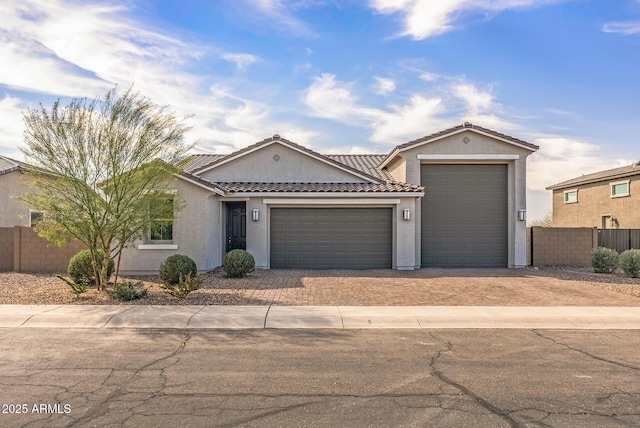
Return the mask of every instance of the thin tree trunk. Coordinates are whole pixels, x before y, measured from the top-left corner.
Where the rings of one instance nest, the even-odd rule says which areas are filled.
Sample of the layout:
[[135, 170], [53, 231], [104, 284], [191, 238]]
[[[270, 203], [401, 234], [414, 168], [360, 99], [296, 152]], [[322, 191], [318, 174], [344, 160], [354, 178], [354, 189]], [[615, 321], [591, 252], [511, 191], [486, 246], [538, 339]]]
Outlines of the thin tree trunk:
[[116, 285], [118, 280], [120, 265], [122, 252], [123, 248], [124, 235], [123, 233], [123, 237], [119, 245], [118, 259], [117, 260], [115, 274], [114, 285]]

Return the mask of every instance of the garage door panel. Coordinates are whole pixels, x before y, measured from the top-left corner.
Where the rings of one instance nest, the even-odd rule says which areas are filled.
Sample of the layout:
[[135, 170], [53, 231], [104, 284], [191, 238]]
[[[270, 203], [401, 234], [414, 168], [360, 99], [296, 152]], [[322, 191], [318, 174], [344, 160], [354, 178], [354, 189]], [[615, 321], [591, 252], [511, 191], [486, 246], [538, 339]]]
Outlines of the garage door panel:
[[391, 208], [271, 208], [271, 267], [277, 268], [391, 268], [392, 212]]
[[421, 170], [421, 184], [426, 187], [426, 193], [422, 201], [422, 266], [461, 267], [503, 267], [507, 265], [507, 165], [422, 165]]

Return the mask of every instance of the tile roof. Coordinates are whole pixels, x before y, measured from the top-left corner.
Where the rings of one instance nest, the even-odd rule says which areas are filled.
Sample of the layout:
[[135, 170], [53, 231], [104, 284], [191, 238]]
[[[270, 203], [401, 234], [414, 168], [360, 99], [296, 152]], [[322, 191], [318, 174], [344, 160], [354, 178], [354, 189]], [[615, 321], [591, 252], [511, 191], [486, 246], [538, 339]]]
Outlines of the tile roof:
[[464, 123], [445, 130], [422, 137], [397, 146], [396, 149], [400, 150], [404, 149], [450, 134], [466, 129], [475, 130], [499, 138], [527, 147], [533, 150], [539, 150], [538, 146], [516, 138], [508, 135], [504, 134], [473, 124], [469, 122]]
[[202, 167], [210, 164], [214, 162], [219, 159], [223, 158], [228, 155], [218, 154], [195, 154], [191, 156], [191, 157], [183, 168], [184, 171], [188, 172], [192, 172]]
[[373, 183], [259, 183], [237, 182], [227, 183], [215, 183], [227, 193], [308, 193], [312, 192], [327, 193], [369, 193], [392, 192], [423, 192], [425, 187], [404, 183], [390, 182], [377, 184]]
[[0, 175], [10, 173], [16, 171], [23, 171], [29, 169], [36, 169], [33, 166], [24, 162], [17, 160], [1, 155], [0, 156]]
[[366, 173], [384, 181], [392, 181], [395, 179], [385, 170], [378, 168], [381, 163], [386, 157], [386, 155], [376, 154], [355, 154], [341, 155], [331, 154], [325, 156], [331, 159]]
[[196, 174], [200, 173], [217, 165], [227, 160], [233, 159], [250, 152], [264, 145], [275, 142], [279, 142], [302, 152], [306, 153], [311, 156], [322, 160], [329, 164], [342, 168], [344, 170], [350, 171], [361, 176], [364, 174], [365, 178], [369, 178], [377, 182], [379, 178], [349, 165], [339, 162], [305, 147], [292, 142], [281, 137], [277, 133], [273, 136], [265, 139], [252, 145], [245, 147], [227, 155], [223, 155], [216, 158], [211, 158], [208, 163], [201, 162], [199, 166], [190, 169], [189, 172]]
[[625, 166], [584, 175], [547, 187], [546, 190], [565, 189], [563, 188], [573, 187], [584, 184], [595, 183], [601, 181], [607, 181], [630, 176], [640, 175], [640, 162], [636, 162], [632, 164]]
[[215, 192], [220, 194], [224, 193], [224, 189], [217, 183], [212, 182], [208, 180], [188, 172], [182, 171], [184, 172], [179, 173], [178, 176], [187, 180], [195, 183], [201, 186], [209, 189]]

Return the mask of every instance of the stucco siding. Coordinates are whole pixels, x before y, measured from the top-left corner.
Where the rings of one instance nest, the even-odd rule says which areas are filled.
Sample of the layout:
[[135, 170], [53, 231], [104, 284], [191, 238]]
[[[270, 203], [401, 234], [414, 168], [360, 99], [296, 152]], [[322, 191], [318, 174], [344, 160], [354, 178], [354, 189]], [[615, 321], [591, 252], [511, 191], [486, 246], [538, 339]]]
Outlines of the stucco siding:
[[205, 270], [211, 267], [207, 265], [207, 240], [213, 238], [206, 233], [214, 233], [211, 229], [207, 227], [207, 209], [210, 192], [181, 180], [174, 180], [173, 185], [177, 191], [178, 198], [182, 200], [184, 207], [178, 213], [173, 223], [173, 244], [177, 245], [178, 249], [138, 249], [139, 245], [146, 243], [144, 239], [139, 240], [124, 250], [120, 269], [126, 274], [143, 274], [147, 273], [156, 274], [162, 261], [172, 254], [182, 254], [191, 257], [196, 263], [198, 270]]
[[[507, 185], [508, 257], [508, 266], [513, 267], [526, 266], [526, 222], [518, 220], [518, 210], [526, 208], [526, 158], [531, 154], [531, 150], [479, 134], [473, 131], [466, 131], [452, 135], [403, 151], [402, 155], [406, 164], [406, 182], [425, 186], [425, 198], [429, 197], [429, 183], [421, 183], [421, 166], [433, 163], [441, 164], [488, 163], [506, 163], [508, 167], [507, 173], [508, 181]], [[418, 155], [439, 155], [458, 156], [460, 159], [448, 160], [419, 160]], [[497, 159], [504, 155], [518, 155], [518, 159], [508, 160]], [[417, 253], [421, 254], [421, 244], [417, 243]], [[465, 157], [476, 157], [466, 161]], [[479, 155], [488, 159], [478, 159]], [[497, 160], [491, 160], [493, 155]]]
[[307, 183], [320, 182], [331, 183], [363, 182], [367, 181], [352, 174], [280, 144], [275, 143], [236, 159], [229, 163], [220, 165], [201, 174], [203, 178], [215, 182], [261, 182], [274, 183], [278, 182]]
[[[611, 222], [607, 220], [606, 228], [640, 228], [640, 175], [638, 176], [572, 187], [570, 190], [578, 189], [578, 203], [564, 203], [564, 191], [570, 189], [557, 189], [553, 191], [553, 227], [593, 227], [602, 228], [602, 216], [608, 216], [618, 221], [612, 227]], [[612, 198], [610, 182], [624, 181], [630, 179], [630, 196]]]
[[404, 155], [401, 154], [395, 158], [391, 161], [389, 163], [386, 167], [388, 172], [396, 181], [401, 182], [406, 182], [406, 163]]
[[17, 171], [0, 175], [0, 227], [25, 226], [29, 226], [30, 219], [28, 206], [18, 199], [20, 195], [29, 191], [28, 182], [28, 177]]

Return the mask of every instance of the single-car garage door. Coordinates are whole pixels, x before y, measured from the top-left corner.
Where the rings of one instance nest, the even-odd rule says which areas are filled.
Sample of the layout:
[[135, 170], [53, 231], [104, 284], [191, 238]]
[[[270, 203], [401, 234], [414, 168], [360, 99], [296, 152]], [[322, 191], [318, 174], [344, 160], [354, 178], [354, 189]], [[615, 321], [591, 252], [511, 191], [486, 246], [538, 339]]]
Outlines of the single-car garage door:
[[379, 268], [391, 268], [392, 234], [392, 208], [272, 208], [270, 212], [270, 232], [271, 268], [354, 268], [358, 269]]
[[438, 165], [428, 164], [421, 166], [421, 182], [425, 187], [425, 195], [422, 199], [422, 228], [421, 257], [423, 267], [506, 267], [508, 263], [507, 216], [507, 165]]

